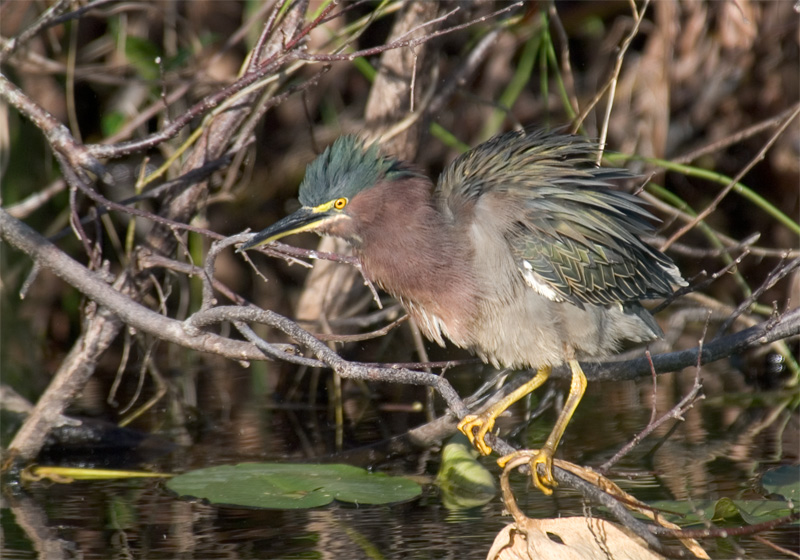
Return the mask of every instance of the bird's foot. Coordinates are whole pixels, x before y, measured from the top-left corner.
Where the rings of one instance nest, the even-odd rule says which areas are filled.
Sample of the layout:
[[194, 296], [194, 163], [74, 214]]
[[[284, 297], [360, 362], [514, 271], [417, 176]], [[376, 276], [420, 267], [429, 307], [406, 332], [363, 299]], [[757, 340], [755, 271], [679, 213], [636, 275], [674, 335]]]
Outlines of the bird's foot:
[[[534, 486], [547, 495], [552, 495], [553, 489], [558, 485], [552, 474], [553, 455], [554, 451], [549, 447], [545, 447], [539, 450], [520, 450], [500, 458], [497, 462], [501, 468], [505, 468], [507, 464], [518, 461], [523, 464], [522, 459], [527, 459], [529, 463], [531, 472], [531, 476]], [[538, 466], [543, 465], [543, 473], [539, 473]]]
[[476, 449], [483, 455], [491, 455], [492, 449], [485, 441], [485, 437], [494, 426], [495, 418], [482, 414], [480, 415], [466, 415], [460, 422], [457, 427], [469, 440]]

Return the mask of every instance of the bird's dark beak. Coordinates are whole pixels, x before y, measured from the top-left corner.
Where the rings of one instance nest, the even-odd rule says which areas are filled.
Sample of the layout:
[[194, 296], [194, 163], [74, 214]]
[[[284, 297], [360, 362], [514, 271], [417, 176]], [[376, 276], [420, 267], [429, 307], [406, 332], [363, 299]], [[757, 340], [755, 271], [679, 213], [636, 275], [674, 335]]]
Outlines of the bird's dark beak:
[[280, 220], [269, 227], [256, 234], [248, 241], [240, 246], [237, 250], [238, 253], [282, 238], [292, 234], [315, 230], [333, 217], [329, 212], [316, 210], [308, 207], [303, 207], [292, 214]]

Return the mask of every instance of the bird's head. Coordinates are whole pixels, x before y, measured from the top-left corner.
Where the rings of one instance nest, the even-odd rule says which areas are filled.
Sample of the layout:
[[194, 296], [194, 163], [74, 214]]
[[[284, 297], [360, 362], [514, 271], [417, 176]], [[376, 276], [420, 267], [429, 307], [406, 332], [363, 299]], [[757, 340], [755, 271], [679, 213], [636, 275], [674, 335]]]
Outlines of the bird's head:
[[381, 183], [397, 181], [416, 174], [396, 159], [381, 155], [376, 145], [367, 146], [364, 141], [354, 136], [343, 136], [338, 139], [309, 165], [299, 189], [299, 199], [303, 207], [255, 235], [238, 249], [239, 252], [280, 239], [292, 234], [310, 231], [349, 237], [345, 232], [354, 231], [353, 222], [363, 218], [363, 214], [369, 210], [368, 205], [354, 203], [373, 187]]

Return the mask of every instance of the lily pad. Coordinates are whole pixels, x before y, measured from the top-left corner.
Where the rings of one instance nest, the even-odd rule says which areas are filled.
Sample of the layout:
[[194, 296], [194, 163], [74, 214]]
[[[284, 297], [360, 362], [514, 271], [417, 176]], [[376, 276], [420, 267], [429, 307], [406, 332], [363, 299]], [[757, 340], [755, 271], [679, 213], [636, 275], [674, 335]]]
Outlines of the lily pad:
[[793, 511], [786, 502], [771, 500], [733, 500], [726, 497], [718, 500], [703, 500], [691, 502], [681, 501], [661, 501], [649, 503], [649, 505], [659, 510], [665, 518], [683, 527], [695, 525], [710, 521], [717, 524], [728, 525], [756, 524], [774, 520], [790, 515]]
[[761, 484], [770, 495], [781, 497], [787, 500], [800, 501], [800, 465], [786, 465], [766, 471], [761, 480]]
[[213, 504], [276, 509], [300, 509], [324, 506], [335, 500], [356, 504], [383, 504], [406, 501], [417, 497], [421, 492], [420, 485], [408, 479], [377, 473], [368, 473], [365, 469], [343, 464], [311, 464], [243, 463], [238, 465], [226, 465], [192, 471], [176, 477], [167, 483], [167, 487], [181, 496], [203, 499]]

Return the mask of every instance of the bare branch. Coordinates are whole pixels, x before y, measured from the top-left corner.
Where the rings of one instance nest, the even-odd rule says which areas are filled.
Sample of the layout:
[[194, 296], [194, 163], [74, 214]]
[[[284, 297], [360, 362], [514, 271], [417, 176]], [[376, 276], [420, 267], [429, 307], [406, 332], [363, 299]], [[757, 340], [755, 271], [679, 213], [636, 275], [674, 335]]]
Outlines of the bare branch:
[[617, 55], [615, 65], [609, 82], [608, 95], [608, 100], [599, 138], [600, 149], [597, 155], [596, 162], [599, 166], [602, 160], [608, 133], [608, 129], [618, 81], [624, 59], [628, 49], [631, 43], [637, 34], [645, 13], [649, 5], [649, 0], [645, 0], [640, 10], [637, 12], [635, 2], [631, 1], [631, 8], [633, 12], [634, 19], [634, 23], [633, 27], [621, 46]]
[[678, 239], [704, 219], [712, 212], [716, 209], [718, 205], [725, 197], [754, 166], [765, 157], [766, 153], [769, 149], [797, 116], [800, 115], [800, 105], [799, 103], [781, 125], [759, 151], [722, 190], [709, 205], [695, 216], [693, 220], [683, 226], [664, 243], [660, 250], [666, 250]]
[[0, 99], [3, 99], [15, 108], [41, 130], [54, 152], [60, 154], [76, 169], [87, 169], [109, 184], [113, 184], [113, 179], [106, 169], [86, 146], [75, 141], [67, 127], [33, 101], [20, 89], [0, 73]]
[[0, 62], [2, 62], [22, 45], [39, 32], [56, 23], [59, 15], [65, 11], [69, 6], [72, 0], [59, 0], [44, 11], [36, 21], [18, 36], [5, 43], [0, 51]]

